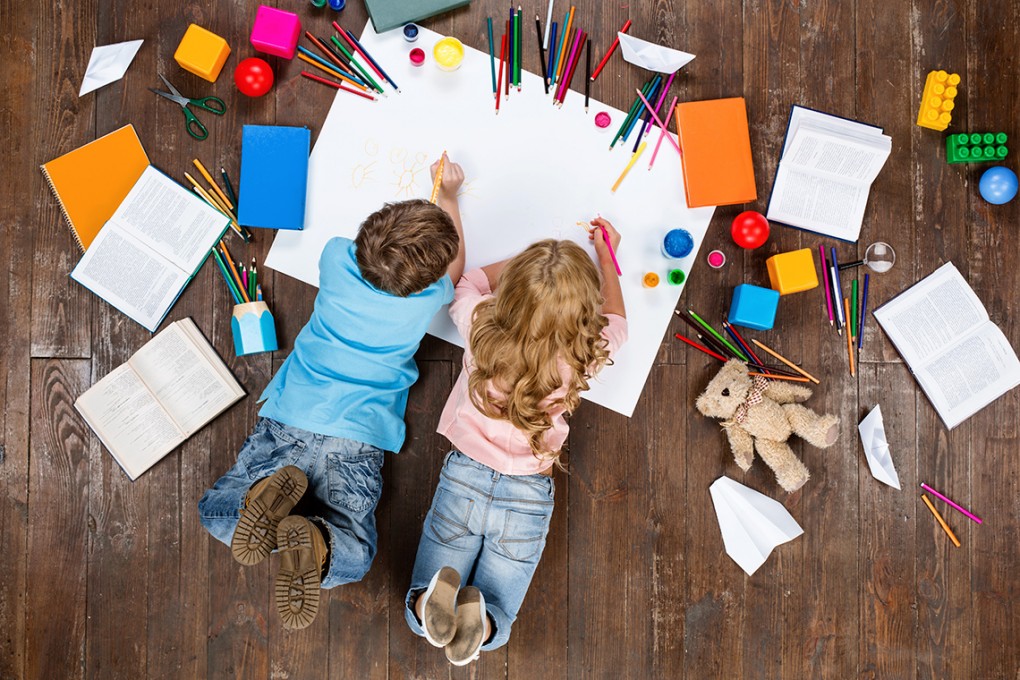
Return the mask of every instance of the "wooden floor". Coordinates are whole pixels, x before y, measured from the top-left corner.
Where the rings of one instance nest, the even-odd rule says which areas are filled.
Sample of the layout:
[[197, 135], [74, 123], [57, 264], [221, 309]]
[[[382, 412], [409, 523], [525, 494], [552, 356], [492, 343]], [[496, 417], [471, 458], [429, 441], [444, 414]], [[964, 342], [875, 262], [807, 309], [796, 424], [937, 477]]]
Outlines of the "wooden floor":
[[[570, 474], [558, 476], [557, 507], [545, 555], [509, 643], [465, 670], [451, 670], [441, 653], [407, 631], [401, 608], [422, 523], [447, 443], [433, 431], [459, 368], [459, 350], [427, 338], [418, 356], [421, 378], [411, 392], [405, 452], [386, 461], [378, 559], [365, 582], [330, 591], [316, 624], [302, 632], [284, 632], [271, 604], [274, 563], [243, 569], [199, 525], [195, 503], [230, 465], [257, 417], [254, 400], [288, 352], [235, 359], [229, 335], [227, 291], [207, 264], [173, 309], [170, 319], [192, 316], [229, 364], [250, 395], [132, 484], [75, 413], [72, 400], [139, 348], [150, 335], [67, 278], [79, 254], [37, 165], [127, 123], [134, 123], [154, 164], [180, 179], [195, 155], [237, 176], [242, 123], [304, 124], [318, 132], [332, 92], [296, 77], [300, 65], [273, 60], [279, 83], [266, 99], [246, 100], [234, 90], [229, 73], [239, 58], [255, 54], [246, 41], [257, 2], [90, 0], [55, 3], [0, 0], [0, 125], [6, 161], [0, 165], [0, 326], [7, 341], [0, 356], [0, 677], [7, 678], [606, 678], [1020, 678], [1020, 392], [1013, 392], [950, 433], [945, 429], [876, 325], [870, 319], [858, 377], [848, 376], [844, 349], [819, 312], [820, 290], [783, 299], [779, 332], [762, 335], [823, 378], [811, 405], [842, 417], [840, 442], [827, 452], [796, 445], [813, 475], [802, 491], [786, 496], [759, 462], [745, 475], [733, 464], [719, 426], [694, 412], [693, 401], [714, 367], [667, 336], [633, 419], [585, 403], [572, 420]], [[860, 243], [839, 248], [847, 258], [875, 239], [891, 242], [900, 256], [893, 272], [873, 277], [869, 299], [876, 305], [949, 260], [964, 273], [1014, 346], [1020, 345], [1019, 202], [993, 208], [977, 197], [978, 168], [944, 163], [944, 135], [913, 125], [925, 72], [942, 66], [964, 77], [952, 130], [1005, 131], [1020, 141], [1020, 5], [1014, 0], [661, 0], [657, 2], [579, 0], [576, 20], [594, 35], [593, 52], [600, 53], [628, 15], [635, 21], [630, 33], [698, 54], [676, 80], [681, 101], [743, 95], [747, 100], [760, 201], [745, 207], [764, 210], [792, 103], [878, 124], [893, 138], [894, 151], [874, 186]], [[707, 486], [724, 473], [782, 501], [806, 531], [748, 578], [724, 552]], [[817, 245], [819, 238], [780, 226], [759, 252], [739, 252], [728, 235], [735, 206], [718, 209], [702, 252], [721, 247], [731, 263], [718, 273], [698, 262], [683, 300], [717, 319], [737, 282], [766, 283], [764, 259], [776, 252]], [[171, 56], [190, 21], [226, 36], [235, 50], [220, 81], [211, 86], [179, 71]], [[186, 93], [220, 95], [229, 109], [202, 144], [184, 134], [180, 111], [146, 91], [165, 72]], [[878, 484], [868, 472], [854, 426], [875, 403], [881, 403], [903, 491]], [[147, 40], [124, 80], [80, 99], [77, 92], [92, 46], [137, 38]], [[282, 341], [288, 347], [309, 315], [315, 290], [294, 280], [264, 272]], [[946, 491], [987, 518], [982, 527], [950, 514], [963, 547], [953, 548], [918, 498], [921, 480]], [[484, 49], [485, 16], [505, 14], [505, 3], [477, 1], [424, 25]], [[615, 58], [592, 92], [616, 107], [627, 107], [645, 74]], [[297, 1], [281, 3], [321, 34], [333, 15]], [[365, 18], [361, 0], [350, 0], [341, 21], [359, 32]], [[260, 233], [252, 253], [264, 258], [272, 239]], [[525, 31], [526, 59], [534, 66], [532, 34]]]

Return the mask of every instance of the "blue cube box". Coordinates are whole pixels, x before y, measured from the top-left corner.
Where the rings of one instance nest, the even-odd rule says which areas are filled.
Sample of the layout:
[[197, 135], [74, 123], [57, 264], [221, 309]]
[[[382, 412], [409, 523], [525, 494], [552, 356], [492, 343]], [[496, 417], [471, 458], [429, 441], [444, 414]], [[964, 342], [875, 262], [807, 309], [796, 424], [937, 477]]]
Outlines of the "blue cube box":
[[742, 284], [735, 287], [728, 315], [728, 322], [734, 325], [757, 330], [768, 330], [773, 327], [780, 296], [778, 291], [748, 284]]

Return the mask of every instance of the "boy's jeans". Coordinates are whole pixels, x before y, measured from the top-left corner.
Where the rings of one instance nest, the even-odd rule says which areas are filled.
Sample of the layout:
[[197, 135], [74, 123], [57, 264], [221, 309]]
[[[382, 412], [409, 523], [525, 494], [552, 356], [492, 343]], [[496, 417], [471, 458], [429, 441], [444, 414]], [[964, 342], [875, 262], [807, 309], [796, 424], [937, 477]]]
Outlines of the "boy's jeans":
[[512, 476], [499, 473], [457, 451], [451, 451], [446, 457], [432, 505], [426, 517], [413, 571], [411, 586], [405, 601], [405, 618], [413, 633], [424, 635], [413, 604], [419, 594], [426, 589], [433, 575], [443, 566], [450, 566], [460, 573], [463, 586], [476, 586], [484, 597], [487, 611], [494, 623], [492, 637], [481, 649], [490, 651], [507, 643], [510, 631], [527, 591], [544, 548], [554, 504], [554, 483], [551, 477], [543, 475]]
[[213, 537], [229, 545], [249, 488], [256, 482], [287, 465], [295, 465], [306, 474], [309, 484], [307, 491], [292, 513], [316, 520], [329, 530], [330, 562], [322, 582], [323, 589], [361, 580], [367, 572], [378, 548], [374, 513], [382, 488], [381, 469], [385, 452], [373, 446], [348, 439], [327, 436], [288, 426], [271, 419], [260, 418], [253, 432], [244, 443], [234, 466], [208, 490], [198, 504], [201, 522]]

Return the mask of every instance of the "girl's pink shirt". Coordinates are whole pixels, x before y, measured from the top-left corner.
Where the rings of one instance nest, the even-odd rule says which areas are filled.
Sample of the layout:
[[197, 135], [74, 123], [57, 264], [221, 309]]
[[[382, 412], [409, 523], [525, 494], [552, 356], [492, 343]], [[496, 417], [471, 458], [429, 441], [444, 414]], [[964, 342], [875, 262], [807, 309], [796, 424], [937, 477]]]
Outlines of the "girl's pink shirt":
[[[457, 450], [471, 458], [501, 473], [511, 475], [527, 475], [539, 473], [549, 469], [553, 463], [533, 455], [527, 437], [508, 421], [488, 417], [475, 407], [469, 396], [468, 379], [473, 363], [473, 357], [470, 347], [466, 345], [463, 360], [463, 369], [443, 410], [437, 431], [448, 438]], [[470, 336], [473, 313], [477, 303], [493, 296], [487, 277], [482, 269], [474, 269], [464, 274], [457, 285], [449, 313], [461, 335], [467, 340]], [[611, 359], [627, 338], [627, 322], [624, 317], [614, 314], [607, 314], [608, 324], [601, 333], [608, 343], [608, 351]], [[546, 443], [550, 451], [560, 450], [569, 432], [562, 405], [550, 409], [552, 427], [546, 434]], [[565, 382], [571, 377], [568, 364], [560, 359], [560, 372]], [[550, 401], [563, 396], [567, 387], [562, 387], [549, 396]]]

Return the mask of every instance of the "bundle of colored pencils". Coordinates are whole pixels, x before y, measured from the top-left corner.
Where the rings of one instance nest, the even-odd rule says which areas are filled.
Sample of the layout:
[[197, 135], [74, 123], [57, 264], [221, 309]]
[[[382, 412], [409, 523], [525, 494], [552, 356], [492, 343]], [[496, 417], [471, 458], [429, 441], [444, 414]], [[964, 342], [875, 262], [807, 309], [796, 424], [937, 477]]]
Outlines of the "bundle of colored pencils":
[[235, 263], [222, 239], [217, 246], [212, 250], [212, 254], [227, 284], [228, 289], [235, 304], [241, 304], [263, 299], [261, 285], [258, 281], [256, 262], [253, 257], [249, 269], [239, 260]]
[[829, 322], [841, 336], [846, 331], [847, 341], [848, 362], [851, 376], [855, 376], [855, 348], [858, 355], [863, 346], [864, 327], [867, 313], [867, 301], [870, 275], [865, 273], [862, 296], [858, 296], [859, 285], [856, 278], [851, 281], [849, 297], [843, 295], [840, 272], [865, 264], [863, 260], [849, 263], [839, 264], [834, 246], [830, 251], [830, 256], [827, 260], [824, 246], [819, 246], [825, 302]]
[[388, 83], [398, 94], [400, 90], [395, 82], [361, 44], [352, 32], [345, 30], [335, 20], [332, 25], [336, 32], [327, 40], [315, 36], [306, 30], [305, 35], [309, 42], [322, 53], [323, 58], [303, 46], [298, 46], [299, 59], [341, 81], [337, 83], [306, 71], [301, 72], [302, 76], [331, 87], [374, 101], [380, 96], [388, 96], [381, 83]]
[[237, 222], [236, 212], [237, 198], [226, 174], [225, 170], [221, 167], [221, 173], [226, 189], [226, 193], [218, 186], [199, 159], [193, 159], [193, 164], [200, 174], [208, 183], [208, 187], [204, 187], [189, 173], [185, 172], [184, 176], [193, 187], [194, 191], [211, 206], [226, 216], [230, 219], [230, 228], [247, 243], [253, 239], [251, 232]]

